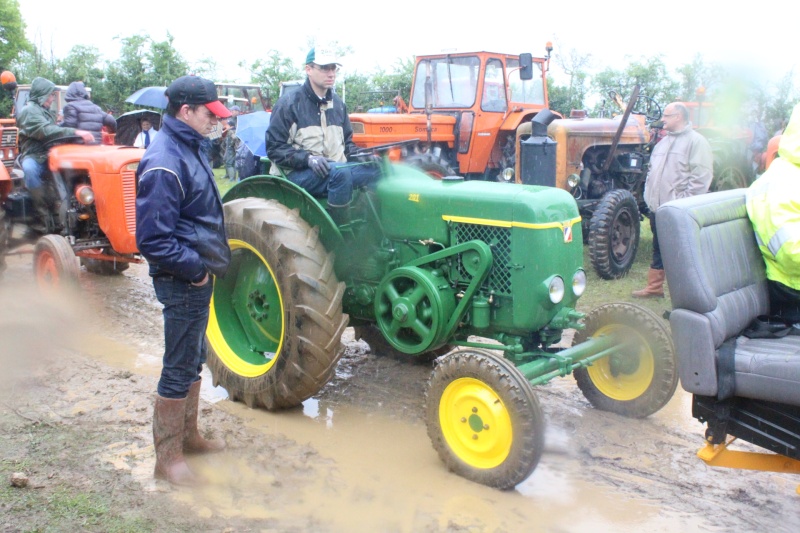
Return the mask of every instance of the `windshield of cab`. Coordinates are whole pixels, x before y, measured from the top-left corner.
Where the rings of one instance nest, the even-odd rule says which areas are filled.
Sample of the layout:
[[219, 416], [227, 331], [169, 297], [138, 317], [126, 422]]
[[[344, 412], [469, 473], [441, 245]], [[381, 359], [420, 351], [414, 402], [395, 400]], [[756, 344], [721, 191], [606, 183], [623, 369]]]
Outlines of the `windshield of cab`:
[[511, 91], [511, 101], [516, 103], [537, 104], [545, 105], [545, 99], [544, 82], [541, 73], [542, 64], [534, 62], [534, 72], [533, 79], [529, 80], [521, 80], [519, 74], [519, 61], [516, 59], [507, 59], [507, 65], [510, 93]]
[[412, 107], [423, 109], [426, 104], [426, 87], [430, 78], [430, 102], [433, 108], [469, 108], [474, 105], [476, 98], [480, 67], [480, 60], [476, 55], [466, 57], [453, 57], [437, 58], [420, 61], [417, 66], [412, 97]]

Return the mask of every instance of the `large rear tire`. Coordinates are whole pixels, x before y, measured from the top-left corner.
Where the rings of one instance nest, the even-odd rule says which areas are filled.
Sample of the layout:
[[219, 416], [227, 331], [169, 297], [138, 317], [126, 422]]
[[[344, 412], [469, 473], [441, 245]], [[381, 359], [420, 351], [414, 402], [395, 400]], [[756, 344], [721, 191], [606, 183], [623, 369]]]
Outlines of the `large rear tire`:
[[440, 180], [446, 176], [451, 176], [457, 173], [447, 164], [445, 160], [430, 153], [410, 155], [404, 162], [409, 165], [417, 167], [435, 179]]
[[207, 337], [209, 342], [208, 364], [215, 384], [224, 387], [232, 400], [245, 402], [250, 407], [262, 406], [271, 410], [294, 407], [318, 392], [333, 377], [336, 364], [343, 352], [340, 340], [349, 318], [341, 312], [345, 284], [338, 281], [333, 269], [334, 255], [327, 251], [318, 237], [318, 228], [311, 228], [296, 210], [291, 210], [274, 200], [245, 198], [231, 201], [224, 206], [227, 233], [232, 252], [232, 260], [227, 275], [215, 280]]
[[617, 279], [626, 275], [632, 266], [635, 259], [639, 241], [640, 231], [640, 216], [637, 202], [630, 191], [623, 189], [615, 189], [605, 194], [595, 210], [590, 223], [589, 240], [589, 251], [592, 264], [599, 276], [605, 279]]
[[628, 303], [616, 303], [601, 306], [591, 311], [585, 319], [586, 328], [577, 332], [574, 339], [575, 345], [593, 336], [622, 331], [626, 338], [635, 342], [632, 347], [596, 361], [589, 367], [576, 370], [574, 374], [579, 388], [590, 403], [596, 408], [633, 418], [643, 418], [656, 412], [668, 403], [676, 390], [678, 379], [676, 359], [670, 334], [663, 320], [647, 308]]
[[79, 265], [73, 249], [69, 243], [62, 235], [44, 235], [35, 243], [33, 260], [34, 272], [39, 288], [45, 291], [72, 289], [78, 286], [79, 272]]
[[429, 381], [426, 397], [426, 417], [427, 431], [434, 447], [442, 460], [450, 470], [472, 481], [503, 490], [511, 489], [524, 480], [533, 472], [541, 456], [543, 445], [544, 422], [541, 410], [532, 388], [512, 363], [484, 349], [460, 349], [439, 360]]

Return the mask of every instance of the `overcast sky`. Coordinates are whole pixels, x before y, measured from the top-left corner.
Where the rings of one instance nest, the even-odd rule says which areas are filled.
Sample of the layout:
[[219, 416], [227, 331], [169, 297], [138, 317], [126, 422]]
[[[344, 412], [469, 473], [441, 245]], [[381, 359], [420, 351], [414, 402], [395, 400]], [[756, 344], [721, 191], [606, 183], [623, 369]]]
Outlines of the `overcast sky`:
[[580, 54], [592, 54], [595, 72], [607, 66], [622, 68], [628, 60], [662, 54], [670, 70], [689, 62], [700, 52], [707, 63], [722, 62], [735, 66], [747, 76], [768, 79], [775, 83], [798, 64], [797, 39], [789, 36], [796, 31], [796, 15], [774, 2], [740, 4], [702, 0], [674, 0], [670, 2], [617, 0], [599, 1], [573, 0], [557, 2], [514, 1], [472, 2], [443, 2], [411, 0], [390, 3], [305, 0], [274, 2], [190, 2], [163, 0], [132, 0], [124, 2], [89, 0], [68, 4], [42, 0], [19, 0], [29, 39], [46, 51], [62, 59], [75, 44], [97, 47], [108, 61], [118, 58], [120, 37], [146, 33], [156, 40], [165, 40], [168, 31], [174, 38], [173, 46], [191, 63], [209, 56], [217, 62], [219, 80], [247, 82], [247, 73], [236, 67], [239, 62], [251, 63], [274, 48], [296, 60], [299, 67], [312, 38], [322, 43], [334, 41], [351, 46], [355, 53], [343, 59], [345, 69], [368, 73], [380, 65], [389, 70], [398, 59], [431, 52], [484, 50], [509, 53], [529, 52], [541, 57], [547, 40], [556, 44], [554, 55], [574, 49]]

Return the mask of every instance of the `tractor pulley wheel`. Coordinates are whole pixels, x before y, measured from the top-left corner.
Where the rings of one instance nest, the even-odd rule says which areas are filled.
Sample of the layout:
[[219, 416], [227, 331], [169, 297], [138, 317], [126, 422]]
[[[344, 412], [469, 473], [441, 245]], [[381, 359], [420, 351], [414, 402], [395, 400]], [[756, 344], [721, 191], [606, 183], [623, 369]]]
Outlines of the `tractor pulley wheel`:
[[396, 349], [406, 354], [417, 354], [425, 352], [441, 343], [444, 329], [455, 308], [455, 298], [453, 292], [447, 285], [445, 289], [440, 289], [443, 280], [436, 280], [433, 273], [414, 267], [402, 267], [392, 271], [379, 285], [376, 292], [375, 313], [377, 324], [387, 341]]

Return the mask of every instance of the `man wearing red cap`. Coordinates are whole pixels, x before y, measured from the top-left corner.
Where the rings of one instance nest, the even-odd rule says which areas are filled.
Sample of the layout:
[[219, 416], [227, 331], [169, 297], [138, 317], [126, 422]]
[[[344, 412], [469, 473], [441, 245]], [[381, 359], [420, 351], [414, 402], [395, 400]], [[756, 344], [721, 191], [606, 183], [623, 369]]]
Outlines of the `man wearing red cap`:
[[138, 168], [139, 183], [136, 204], [136, 234], [138, 249], [147, 260], [156, 295], [163, 306], [165, 350], [154, 410], [153, 432], [156, 455], [155, 477], [180, 485], [193, 485], [197, 479], [184, 460], [184, 453], [203, 453], [221, 450], [225, 445], [223, 440], [207, 440], [200, 435], [197, 424], [201, 372], [206, 353], [205, 334], [213, 285], [212, 276], [224, 276], [231, 256], [224, 227], [223, 208], [211, 167], [201, 150], [201, 143], [222, 118], [228, 118], [232, 113], [219, 101], [214, 83], [201, 77], [185, 76], [175, 80], [167, 89], [168, 104], [159, 135], [152, 141]]

